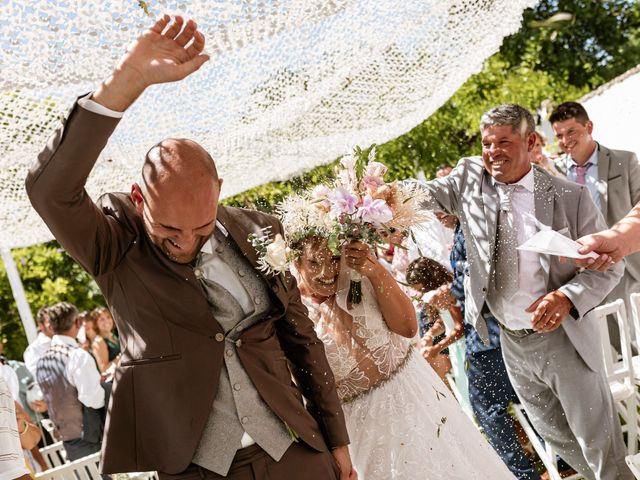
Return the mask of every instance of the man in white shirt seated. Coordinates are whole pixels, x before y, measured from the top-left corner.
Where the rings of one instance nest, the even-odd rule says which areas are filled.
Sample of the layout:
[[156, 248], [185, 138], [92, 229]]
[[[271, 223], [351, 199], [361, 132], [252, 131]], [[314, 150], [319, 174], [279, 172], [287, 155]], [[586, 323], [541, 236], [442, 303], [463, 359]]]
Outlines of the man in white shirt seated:
[[38, 311], [37, 315], [38, 333], [36, 338], [25, 350], [23, 356], [25, 365], [31, 374], [35, 377], [36, 373], [36, 366], [39, 359], [48, 349], [53, 335], [46, 306]]
[[102, 425], [96, 425], [103, 416], [101, 411], [95, 411], [105, 407], [105, 391], [100, 383], [100, 374], [92, 357], [76, 343], [76, 337], [81, 325], [76, 307], [65, 301], [48, 308], [49, 320], [54, 334], [49, 348], [37, 363], [36, 376], [48, 407], [49, 416], [53, 422], [66, 450], [68, 459], [72, 461], [96, 452], [100, 450], [102, 437]]

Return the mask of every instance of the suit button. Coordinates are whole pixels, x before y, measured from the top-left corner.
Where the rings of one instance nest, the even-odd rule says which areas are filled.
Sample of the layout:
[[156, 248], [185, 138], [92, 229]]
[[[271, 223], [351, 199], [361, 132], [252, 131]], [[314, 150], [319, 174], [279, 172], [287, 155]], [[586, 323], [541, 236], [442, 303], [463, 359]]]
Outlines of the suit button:
[[227, 357], [231, 357], [233, 354], [233, 350], [231, 349], [227, 349], [226, 352], [225, 351]]
[[255, 297], [254, 302], [256, 305], [260, 305], [261, 301], [261, 299], [260, 298], [256, 298]]
[[241, 388], [240, 384], [236, 383], [233, 387], [235, 391], [239, 391]]
[[245, 416], [246, 417], [242, 417], [241, 422], [243, 424], [247, 424], [249, 422], [249, 418]]
[[236, 347], [240, 348], [242, 345], [242, 340], [240, 339], [238, 339], [235, 344], [236, 344]]
[[274, 292], [278, 292], [279, 288], [280, 287], [276, 284], [274, 285], [273, 285], [272, 289]]
[[238, 274], [240, 277], [244, 277], [246, 274], [246, 273], [243, 269], [239, 269], [241, 270], [238, 270]]
[[221, 342], [224, 341], [224, 335], [221, 333], [217, 333], [215, 336], [215, 338], [217, 342]]

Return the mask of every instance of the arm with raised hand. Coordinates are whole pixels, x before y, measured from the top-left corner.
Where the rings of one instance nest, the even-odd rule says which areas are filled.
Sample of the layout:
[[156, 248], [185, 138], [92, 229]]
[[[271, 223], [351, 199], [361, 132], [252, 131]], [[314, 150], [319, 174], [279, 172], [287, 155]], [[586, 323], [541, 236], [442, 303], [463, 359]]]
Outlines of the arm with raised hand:
[[[60, 127], [54, 133], [30, 170], [26, 180], [26, 189], [32, 204], [61, 245], [92, 275], [97, 276], [115, 268], [134, 237], [134, 233], [128, 234], [113, 216], [107, 216], [91, 199], [85, 189], [87, 179], [96, 161], [120, 119], [99, 114], [76, 105]], [[192, 20], [185, 24], [179, 16], [170, 24], [170, 17], [165, 15], [133, 42], [119, 64], [92, 96], [91, 101], [113, 111], [121, 112], [130, 106], [147, 87], [153, 84], [180, 80], [199, 68], [209, 58], [203, 54], [204, 38]]]
[[576, 261], [577, 266], [599, 271], [602, 272], [608, 269], [628, 255], [640, 251], [640, 202], [623, 218], [609, 229], [581, 237], [577, 242], [583, 245], [578, 252], [586, 254], [593, 251], [601, 255], [596, 259], [592, 259]]
[[129, 48], [112, 73], [100, 86], [92, 96], [92, 100], [114, 111], [123, 112], [151, 85], [181, 80], [200, 68], [210, 58], [203, 52], [205, 41], [204, 37], [193, 20], [188, 20], [185, 26], [183, 18], [177, 15], [171, 24], [169, 15], [164, 15], [149, 29], [142, 34]]

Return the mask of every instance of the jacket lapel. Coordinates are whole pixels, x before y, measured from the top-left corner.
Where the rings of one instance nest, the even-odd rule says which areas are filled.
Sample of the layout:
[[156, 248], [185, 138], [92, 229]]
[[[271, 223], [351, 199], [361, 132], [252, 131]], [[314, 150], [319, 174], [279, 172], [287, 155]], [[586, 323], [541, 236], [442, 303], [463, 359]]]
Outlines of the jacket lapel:
[[258, 267], [258, 254], [255, 248], [251, 244], [248, 239], [249, 234], [254, 233], [259, 233], [261, 226], [252, 221], [247, 215], [243, 215], [240, 210], [232, 217], [227, 208], [223, 206], [218, 207], [217, 219], [225, 228], [240, 250], [251, 265], [264, 279], [272, 291], [278, 298], [283, 305], [287, 305], [287, 293], [278, 280], [274, 275], [264, 273]]
[[610, 157], [608, 149], [598, 144], [597, 146], [598, 150], [598, 189], [600, 200], [601, 211], [606, 219], [607, 218], [608, 202], [608, 184], [610, 165]]
[[[544, 173], [536, 167], [534, 167], [534, 194], [535, 216], [539, 223], [553, 228], [553, 214], [555, 198], [553, 188], [553, 184], [548, 174]], [[548, 283], [550, 264], [550, 255], [540, 254], [541, 265], [543, 269], [545, 278], [545, 284]]]
[[492, 182], [492, 177], [484, 169], [483, 174], [482, 182], [479, 182], [481, 191], [487, 236], [486, 241], [482, 242], [480, 238], [477, 238], [479, 246], [486, 247], [482, 252], [486, 257], [485, 260], [493, 259], [496, 239], [497, 219], [497, 214], [500, 202], [497, 191]]

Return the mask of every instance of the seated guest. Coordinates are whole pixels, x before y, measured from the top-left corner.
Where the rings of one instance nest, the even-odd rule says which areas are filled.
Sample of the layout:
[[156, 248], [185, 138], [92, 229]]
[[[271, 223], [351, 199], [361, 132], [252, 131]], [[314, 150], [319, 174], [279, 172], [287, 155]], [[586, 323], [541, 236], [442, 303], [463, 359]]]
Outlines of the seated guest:
[[100, 375], [91, 356], [78, 345], [75, 339], [81, 325], [76, 308], [67, 302], [61, 302], [49, 308], [50, 321], [54, 334], [49, 348], [37, 363], [36, 377], [47, 403], [49, 416], [54, 423], [70, 462], [101, 450], [103, 408], [105, 403], [105, 391], [100, 383]]

